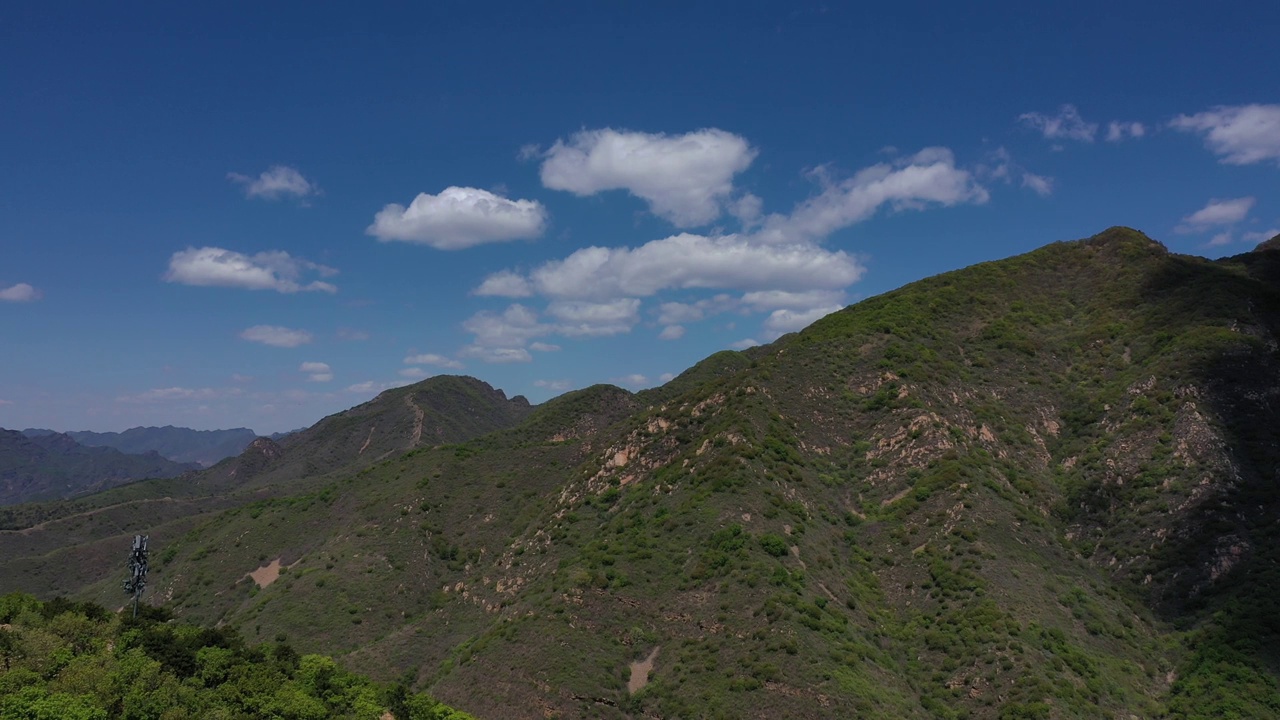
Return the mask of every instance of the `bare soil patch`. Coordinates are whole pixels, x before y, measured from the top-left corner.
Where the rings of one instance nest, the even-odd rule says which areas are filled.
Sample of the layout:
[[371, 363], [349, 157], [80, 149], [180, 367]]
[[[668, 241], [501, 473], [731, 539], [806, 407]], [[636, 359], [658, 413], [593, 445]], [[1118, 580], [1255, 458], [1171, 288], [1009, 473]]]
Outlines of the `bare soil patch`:
[[628, 684], [628, 689], [629, 693], [634, 694], [647, 685], [650, 673], [660, 650], [660, 646], [656, 646], [644, 660], [630, 663], [630, 678]]
[[281, 566], [281, 558], [276, 558], [268, 564], [246, 574], [256, 583], [259, 588], [265, 588], [277, 580], [280, 574]]

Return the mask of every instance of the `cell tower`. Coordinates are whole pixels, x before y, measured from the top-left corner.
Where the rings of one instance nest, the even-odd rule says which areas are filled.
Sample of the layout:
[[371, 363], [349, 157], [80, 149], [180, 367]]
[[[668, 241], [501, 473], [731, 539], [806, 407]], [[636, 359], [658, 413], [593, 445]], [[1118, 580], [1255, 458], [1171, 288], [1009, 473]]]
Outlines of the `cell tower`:
[[148, 542], [149, 536], [143, 535], [135, 535], [127, 563], [130, 573], [130, 578], [124, 581], [124, 592], [133, 596], [133, 617], [137, 617], [138, 602], [145, 589], [148, 566]]

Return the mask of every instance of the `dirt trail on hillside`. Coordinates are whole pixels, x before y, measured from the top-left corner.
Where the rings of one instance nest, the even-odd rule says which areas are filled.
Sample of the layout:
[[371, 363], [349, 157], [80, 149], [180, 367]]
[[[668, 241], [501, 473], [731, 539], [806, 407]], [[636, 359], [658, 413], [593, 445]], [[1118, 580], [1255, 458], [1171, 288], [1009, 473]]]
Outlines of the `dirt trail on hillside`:
[[412, 396], [410, 395], [405, 397], [406, 404], [415, 413], [415, 425], [410, 444], [410, 448], [415, 448], [420, 442], [423, 430], [423, 425], [425, 417], [425, 413], [413, 400]]
[[647, 685], [650, 673], [660, 650], [660, 646], [656, 646], [645, 659], [641, 661], [634, 662], [630, 664], [630, 678], [628, 684], [628, 690], [630, 694], [634, 694]]
[[158, 503], [192, 502], [188, 500], [178, 500], [168, 496], [161, 498], [150, 498], [127, 501], [78, 513], [50, 519], [25, 528], [19, 529], [0, 530], [0, 534], [11, 533], [26, 535], [42, 530], [52, 524], [90, 516], [103, 513], [115, 509], [135, 504]]
[[798, 545], [792, 545], [789, 549], [790, 554], [796, 559], [802, 570], [807, 570], [807, 566], [800, 556], [800, 549]]

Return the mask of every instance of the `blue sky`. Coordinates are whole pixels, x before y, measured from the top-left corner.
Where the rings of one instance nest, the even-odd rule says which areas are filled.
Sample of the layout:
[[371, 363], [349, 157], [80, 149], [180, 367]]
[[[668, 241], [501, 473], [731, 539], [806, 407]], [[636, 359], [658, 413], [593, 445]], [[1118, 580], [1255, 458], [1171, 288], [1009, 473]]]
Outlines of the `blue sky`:
[[381, 389], [443, 372], [471, 374], [537, 403], [568, 389], [606, 381], [634, 389], [658, 384], [714, 351], [769, 341], [841, 306], [932, 274], [1129, 224], [1181, 251], [1217, 257], [1246, 251], [1280, 227], [1280, 89], [1274, 61], [1275, 2], [1034, 4], [856, 3], [440, 3], [353, 9], [284, 3], [226, 6], [42, 3], [0, 11], [0, 427], [115, 430], [143, 424], [290, 430], [373, 397]]

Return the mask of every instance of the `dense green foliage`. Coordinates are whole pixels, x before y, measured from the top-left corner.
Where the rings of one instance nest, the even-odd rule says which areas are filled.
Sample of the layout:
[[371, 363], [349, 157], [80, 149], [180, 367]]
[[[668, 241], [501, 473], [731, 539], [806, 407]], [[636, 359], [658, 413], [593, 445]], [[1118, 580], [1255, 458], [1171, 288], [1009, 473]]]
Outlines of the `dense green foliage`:
[[183, 718], [218, 720], [276, 718], [282, 720], [321, 720], [331, 718], [378, 720], [388, 711], [399, 720], [467, 720], [468, 715], [438, 703], [424, 695], [409, 693], [402, 685], [382, 686], [341, 669], [330, 657], [299, 654], [281, 638], [275, 643], [247, 646], [235, 632], [222, 628], [203, 628], [167, 621], [168, 612], [146, 606], [138, 618], [110, 613], [99, 606], [56, 599], [42, 603], [24, 594], [0, 595], [0, 720], [105, 720], [109, 718], [148, 720], [179, 720]]

